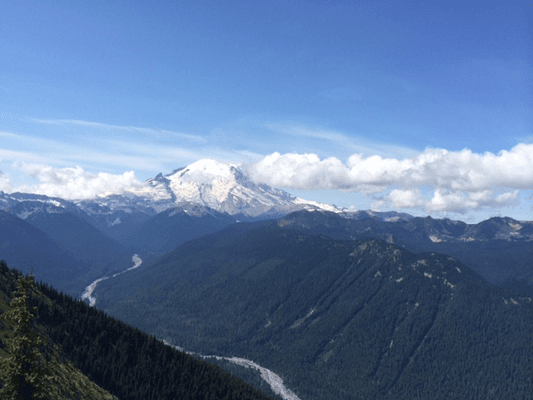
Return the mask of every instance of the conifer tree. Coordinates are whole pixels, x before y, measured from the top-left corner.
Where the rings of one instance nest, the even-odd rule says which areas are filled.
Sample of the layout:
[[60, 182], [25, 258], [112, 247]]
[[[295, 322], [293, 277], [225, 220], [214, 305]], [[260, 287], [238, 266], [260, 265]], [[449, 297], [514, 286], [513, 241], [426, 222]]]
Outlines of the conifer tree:
[[35, 284], [32, 276], [24, 277], [20, 276], [17, 282], [17, 289], [13, 294], [13, 298], [10, 304], [11, 310], [1, 315], [4, 322], [13, 329], [13, 335], [8, 341], [8, 350], [9, 356], [3, 360], [0, 370], [0, 380], [3, 384], [0, 394], [0, 398], [4, 400], [50, 399], [54, 397], [57, 387], [53, 382], [54, 378], [45, 356], [39, 351], [43, 346], [43, 340], [34, 330], [31, 323], [37, 308], [35, 306], [32, 311], [29, 306], [30, 293], [35, 289]]

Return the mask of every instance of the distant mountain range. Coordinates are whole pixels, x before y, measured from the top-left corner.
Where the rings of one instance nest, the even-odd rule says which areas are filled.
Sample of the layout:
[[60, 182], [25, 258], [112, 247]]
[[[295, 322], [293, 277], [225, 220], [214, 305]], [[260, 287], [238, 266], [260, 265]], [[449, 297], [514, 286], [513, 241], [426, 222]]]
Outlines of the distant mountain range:
[[[324, 234], [338, 239], [369, 238], [377, 237], [415, 251], [437, 251], [450, 254], [469, 265], [491, 282], [499, 284], [514, 280], [533, 283], [533, 222], [519, 221], [509, 218], [492, 218], [474, 225], [448, 219], [416, 218], [408, 214], [395, 212], [350, 211], [331, 205], [309, 201], [295, 197], [282, 190], [255, 184], [236, 166], [205, 159], [148, 180], [143, 188], [120, 194], [113, 194], [91, 200], [73, 201], [26, 193], [0, 193], [0, 209], [29, 223], [46, 234], [68, 254], [59, 255], [57, 261], [64, 271], [62, 279], [53, 279], [52, 284], [74, 295], [87, 280], [123, 269], [135, 252], [147, 257], [159, 256], [190, 240], [212, 233], [236, 222], [280, 218], [297, 211], [317, 212], [313, 215], [295, 214], [284, 221], [309, 233]], [[26, 272], [31, 267], [20, 256], [8, 260], [11, 264]], [[72, 258], [78, 260], [84, 273], [82, 277], [72, 266]], [[4, 258], [11, 252], [8, 243], [4, 242]], [[14, 246], [18, 241], [14, 235], [10, 243]], [[37, 275], [40, 267], [34, 266]]]
[[510, 218], [495, 217], [477, 224], [467, 224], [463, 222], [446, 219], [434, 219], [430, 217], [379, 217], [373, 213], [363, 212], [356, 214], [340, 214], [324, 212], [312, 213], [303, 211], [291, 214], [279, 220], [281, 224], [309, 233], [324, 235], [337, 239], [353, 239], [378, 238], [416, 252], [437, 252], [451, 255], [472, 268], [490, 282], [498, 285], [507, 284], [515, 284], [519, 281], [529, 285], [533, 285], [533, 222], [517, 221]]

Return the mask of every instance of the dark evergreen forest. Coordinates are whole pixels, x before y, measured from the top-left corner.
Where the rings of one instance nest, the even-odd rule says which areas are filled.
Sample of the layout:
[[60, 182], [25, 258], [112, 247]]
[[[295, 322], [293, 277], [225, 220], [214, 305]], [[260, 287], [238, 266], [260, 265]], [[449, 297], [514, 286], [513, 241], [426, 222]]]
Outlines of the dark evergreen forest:
[[[62, 354], [94, 382], [122, 400], [179, 399], [214, 399], [235, 400], [240, 399], [261, 400], [270, 398], [258, 390], [241, 380], [213, 365], [196, 359], [184, 353], [165, 345], [154, 337], [146, 334], [81, 302], [55, 290], [48, 285], [39, 282], [37, 289], [43, 295], [31, 297], [31, 307], [37, 307], [37, 324], [43, 328], [43, 334], [61, 348]], [[0, 290], [9, 297], [16, 289], [16, 282], [19, 272], [10, 270], [4, 262], [0, 262]]]
[[471, 269], [448, 255], [436, 253], [413, 253], [379, 239], [350, 241], [336, 240], [320, 235], [308, 235], [273, 221], [253, 226], [237, 225], [216, 234], [186, 243], [147, 267], [135, 270], [99, 287], [99, 306], [133, 325], [198, 352], [250, 359], [280, 375], [287, 386], [303, 399], [426, 400], [465, 399], [530, 399], [533, 385], [533, 301], [526, 294], [492, 285]]

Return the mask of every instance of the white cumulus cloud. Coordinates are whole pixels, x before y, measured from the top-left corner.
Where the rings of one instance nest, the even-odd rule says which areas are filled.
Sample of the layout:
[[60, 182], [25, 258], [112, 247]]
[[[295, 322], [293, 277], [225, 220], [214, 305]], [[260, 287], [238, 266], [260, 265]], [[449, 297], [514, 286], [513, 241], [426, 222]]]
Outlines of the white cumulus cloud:
[[1, 170], [0, 172], [0, 191], [8, 192], [11, 191], [12, 185], [12, 183], [10, 177], [6, 174], [4, 174]]
[[419, 189], [393, 189], [386, 199], [386, 202], [390, 202], [394, 208], [415, 208], [425, 205], [423, 197]]
[[388, 204], [395, 208], [423, 208], [428, 212], [443, 211], [465, 212], [470, 209], [478, 209], [482, 207], [500, 207], [516, 201], [521, 190], [533, 189], [533, 144], [517, 144], [510, 151], [503, 150], [496, 154], [488, 152], [479, 154], [467, 149], [454, 152], [443, 149], [428, 149], [410, 158], [384, 158], [377, 155], [366, 157], [360, 154], [354, 154], [344, 163], [336, 158], [320, 159], [316, 154], [286, 154], [274, 153], [265, 157], [257, 163], [246, 165], [244, 168], [253, 180], [277, 187], [310, 190], [316, 189], [329, 190], [334, 189], [371, 195], [377, 199], [372, 208], [378, 209]]
[[27, 185], [14, 188], [10, 191], [15, 191], [40, 194], [67, 199], [89, 199], [114, 193], [122, 193], [130, 189], [139, 187], [143, 185], [136, 177], [134, 171], [128, 171], [121, 174], [112, 174], [101, 172], [95, 174], [85, 171], [79, 166], [72, 168], [54, 168], [48, 165], [37, 164], [17, 163], [16, 166], [38, 181], [35, 185]]

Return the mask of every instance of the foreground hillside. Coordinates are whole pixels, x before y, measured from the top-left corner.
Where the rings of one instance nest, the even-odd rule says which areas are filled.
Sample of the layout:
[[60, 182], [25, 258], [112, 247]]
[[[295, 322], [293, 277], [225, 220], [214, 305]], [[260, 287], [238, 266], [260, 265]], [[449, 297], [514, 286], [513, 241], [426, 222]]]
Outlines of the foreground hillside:
[[384, 400], [439, 399], [528, 399], [533, 385], [533, 306], [530, 298], [504, 292], [452, 257], [436, 253], [416, 254], [377, 239], [346, 241], [301, 232], [286, 226], [282, 220], [251, 224], [237, 224], [220, 232], [185, 244], [151, 264], [102, 283], [98, 290], [100, 307], [138, 327], [193, 351], [251, 359], [279, 374], [301, 399], [380, 399]]
[[[103, 399], [107, 397], [104, 390], [92, 392], [100, 387], [110, 392], [121, 400], [134, 399], [241, 399], [265, 399], [269, 398], [249, 385], [212, 365], [195, 359], [162, 343], [154, 338], [80, 302], [58, 292], [46, 285], [37, 285], [41, 295], [33, 297], [32, 302], [38, 309], [37, 321], [54, 345], [58, 345], [67, 366], [67, 359], [72, 362], [69, 367], [72, 374], [72, 379], [79, 383], [82, 398]], [[0, 302], [3, 312], [8, 308], [7, 303], [14, 289], [18, 273], [9, 270], [4, 263], [0, 263]], [[0, 338], [5, 338], [9, 333], [3, 325]], [[99, 386], [93, 384], [75, 369], [78, 369]]]
[[[116, 400], [118, 399], [93, 382], [61, 354], [55, 357], [53, 356], [54, 352], [49, 342], [44, 348], [35, 349], [41, 354], [44, 354], [49, 368], [53, 371], [52, 378], [56, 382], [53, 389], [49, 385], [47, 391], [54, 392], [54, 398], [58, 400], [77, 399], [91, 399]], [[5, 264], [0, 261], [0, 313], [3, 317], [7, 312], [12, 310], [8, 293], [12, 293], [14, 288], [13, 284], [17, 276], [14, 272], [8, 270]], [[6, 319], [0, 322], [0, 365], [3, 365], [10, 355], [11, 357], [9, 343], [14, 337], [12, 328]], [[4, 369], [0, 378], [0, 388], [4, 389], [2, 379]], [[4, 393], [0, 396], [10, 396]]]

